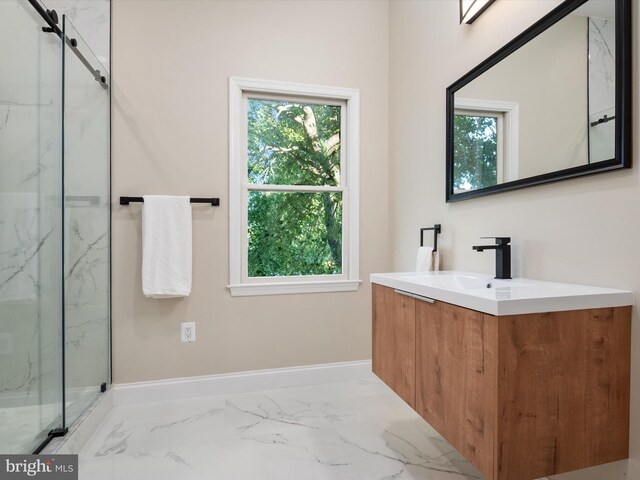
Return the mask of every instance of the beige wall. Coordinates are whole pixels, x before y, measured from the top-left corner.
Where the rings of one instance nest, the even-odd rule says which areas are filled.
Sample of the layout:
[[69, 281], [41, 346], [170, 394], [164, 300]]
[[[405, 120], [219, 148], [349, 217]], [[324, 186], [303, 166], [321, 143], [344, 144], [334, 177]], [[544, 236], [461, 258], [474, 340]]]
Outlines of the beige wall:
[[[443, 267], [490, 273], [495, 269], [492, 252], [477, 253], [470, 249], [482, 235], [511, 235], [514, 247], [514, 274], [528, 277], [631, 289], [640, 295], [640, 212], [639, 157], [636, 149], [633, 170], [598, 175], [452, 204], [445, 204], [445, 88], [560, 2], [549, 0], [496, 1], [472, 26], [458, 26], [457, 2], [449, 0], [411, 1], [396, 0], [390, 3], [390, 191], [393, 270], [413, 269], [416, 249], [415, 239], [419, 226], [442, 223], [441, 247]], [[628, 467], [627, 478], [640, 478], [640, 359], [638, 313], [635, 308], [633, 317], [631, 452], [632, 462], [604, 466], [586, 473], [569, 474], [558, 478], [620, 480]], [[638, 45], [638, 23], [640, 9], [634, 8], [633, 45]], [[633, 116], [638, 119], [638, 85], [635, 81]], [[633, 72], [638, 79], [638, 54], [635, 50]], [[638, 125], [634, 129], [634, 144], [638, 145]]]
[[[240, 76], [358, 88], [361, 92], [361, 279], [366, 280], [370, 272], [389, 270], [387, 153], [388, 149], [388, 3], [378, 1], [347, 2], [289, 1], [163, 1], [113, 0], [113, 380], [118, 383], [370, 358], [370, 287], [367, 280], [356, 293], [343, 293], [231, 298], [228, 291], [228, 76]], [[193, 221], [193, 291], [189, 299], [145, 299], [141, 293], [140, 206], [118, 207], [118, 196], [148, 194], [220, 196], [221, 207], [194, 206]], [[180, 343], [180, 322], [197, 322], [197, 343]]]

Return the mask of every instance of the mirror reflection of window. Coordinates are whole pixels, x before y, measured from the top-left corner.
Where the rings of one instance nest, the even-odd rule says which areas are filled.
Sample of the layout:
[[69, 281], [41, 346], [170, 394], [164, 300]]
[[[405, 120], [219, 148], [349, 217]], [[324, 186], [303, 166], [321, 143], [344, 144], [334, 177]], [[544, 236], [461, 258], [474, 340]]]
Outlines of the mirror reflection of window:
[[[577, 0], [565, 2], [539, 22], [447, 88], [447, 201], [455, 201], [511, 189], [620, 168], [630, 168], [630, 92], [624, 85], [631, 81], [630, 49], [615, 51], [621, 45], [631, 46], [631, 23], [627, 11], [633, 0]], [[623, 73], [622, 81], [616, 78]]]
[[512, 180], [517, 179], [519, 155], [519, 104], [514, 102], [456, 97], [455, 102], [454, 129], [454, 192], [458, 193], [485, 188]]
[[459, 99], [469, 98], [498, 103], [509, 101], [520, 105], [520, 131], [518, 176], [512, 176], [504, 181], [526, 178], [588, 163], [587, 94], [587, 17], [570, 15], [465, 86], [456, 95], [455, 102], [458, 109]]
[[456, 161], [454, 167], [454, 191], [458, 193], [496, 185], [502, 173], [502, 150], [499, 146], [502, 135], [499, 131], [503, 123], [502, 114], [489, 112], [475, 111], [457, 111], [454, 120], [454, 148]]

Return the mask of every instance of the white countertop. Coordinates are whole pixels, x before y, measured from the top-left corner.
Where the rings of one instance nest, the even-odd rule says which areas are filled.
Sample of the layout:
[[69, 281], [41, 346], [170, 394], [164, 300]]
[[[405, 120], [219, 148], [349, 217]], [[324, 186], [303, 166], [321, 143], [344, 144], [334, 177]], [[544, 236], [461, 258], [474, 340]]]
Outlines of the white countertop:
[[371, 274], [370, 278], [371, 282], [420, 296], [437, 300], [497, 316], [624, 306], [634, 305], [634, 292], [613, 289], [519, 278], [510, 280], [497, 280], [490, 276], [481, 274], [455, 271], [443, 271], [441, 272], [406, 272]]

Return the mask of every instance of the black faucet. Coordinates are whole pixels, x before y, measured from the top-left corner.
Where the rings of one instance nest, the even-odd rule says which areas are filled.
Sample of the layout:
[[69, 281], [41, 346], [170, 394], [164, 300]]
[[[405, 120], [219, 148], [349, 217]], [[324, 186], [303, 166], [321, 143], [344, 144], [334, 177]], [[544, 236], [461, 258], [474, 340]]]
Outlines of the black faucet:
[[472, 246], [473, 250], [480, 252], [487, 250], [496, 250], [496, 272], [495, 279], [511, 279], [511, 246], [508, 244], [512, 241], [510, 237], [480, 237], [484, 239], [491, 238], [495, 239], [496, 243], [495, 245]]

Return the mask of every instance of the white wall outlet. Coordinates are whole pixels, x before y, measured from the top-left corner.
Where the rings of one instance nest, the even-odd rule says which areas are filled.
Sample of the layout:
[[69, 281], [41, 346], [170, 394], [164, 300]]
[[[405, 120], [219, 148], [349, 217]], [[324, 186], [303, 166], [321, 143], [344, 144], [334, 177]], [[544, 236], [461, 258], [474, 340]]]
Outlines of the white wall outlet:
[[195, 322], [182, 322], [181, 325], [181, 340], [183, 343], [196, 342], [196, 326]]

